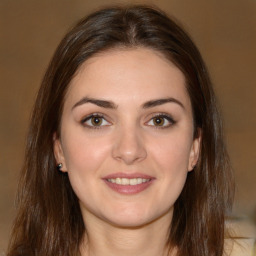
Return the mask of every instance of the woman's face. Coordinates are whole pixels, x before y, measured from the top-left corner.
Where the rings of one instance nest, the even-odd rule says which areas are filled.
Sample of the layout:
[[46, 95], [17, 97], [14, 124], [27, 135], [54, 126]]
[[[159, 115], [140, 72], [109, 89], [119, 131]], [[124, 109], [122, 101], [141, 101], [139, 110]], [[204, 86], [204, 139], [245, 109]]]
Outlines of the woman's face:
[[65, 100], [61, 124], [61, 138], [55, 140], [54, 149], [57, 162], [63, 164], [62, 171], [67, 172], [73, 189], [79, 200], [81, 209], [84, 219], [93, 218], [116, 225], [126, 227], [140, 226], [161, 218], [171, 220], [173, 207], [183, 188], [188, 172], [192, 170], [198, 158], [199, 150], [199, 139], [193, 139], [193, 122], [191, 104], [185, 86], [185, 78], [181, 71], [159, 53], [149, 49], [139, 48], [125, 50], [117, 49], [108, 51], [91, 58], [84, 63], [77, 74], [72, 80]]

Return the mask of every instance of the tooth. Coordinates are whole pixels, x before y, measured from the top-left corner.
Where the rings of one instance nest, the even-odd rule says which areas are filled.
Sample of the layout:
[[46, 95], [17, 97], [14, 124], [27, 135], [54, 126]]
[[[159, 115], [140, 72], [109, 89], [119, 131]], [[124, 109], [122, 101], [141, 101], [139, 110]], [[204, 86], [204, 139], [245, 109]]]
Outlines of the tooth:
[[129, 179], [125, 178], [122, 178], [121, 180], [121, 184], [124, 185], [129, 185], [130, 181], [129, 183]]
[[143, 178], [138, 178], [137, 180], [137, 184], [141, 184], [143, 182], [142, 179]]
[[130, 185], [137, 185], [137, 179], [135, 177], [134, 179], [130, 179]]
[[121, 178], [116, 178], [116, 184], [117, 184], [121, 185], [122, 183]]
[[136, 185], [150, 181], [150, 179], [138, 178], [134, 178], [130, 179], [126, 178], [118, 178], [114, 179], [108, 179], [109, 182], [114, 183], [120, 185]]

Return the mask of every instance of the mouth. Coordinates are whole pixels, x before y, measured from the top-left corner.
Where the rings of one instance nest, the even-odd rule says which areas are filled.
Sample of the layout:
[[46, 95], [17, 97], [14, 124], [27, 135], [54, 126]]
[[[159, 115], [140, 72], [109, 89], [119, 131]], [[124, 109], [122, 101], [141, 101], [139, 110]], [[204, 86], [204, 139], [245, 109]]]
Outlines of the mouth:
[[103, 178], [103, 180], [107, 186], [116, 192], [121, 194], [130, 195], [139, 193], [145, 190], [150, 187], [155, 179], [156, 178], [147, 175], [141, 174], [134, 174], [116, 173], [118, 174], [109, 175]]
[[125, 178], [117, 178], [113, 179], [113, 178], [111, 179], [107, 179], [107, 181], [113, 183], [113, 184], [124, 185], [136, 186], [136, 185], [148, 182], [152, 179], [138, 178], [131, 178], [133, 179]]

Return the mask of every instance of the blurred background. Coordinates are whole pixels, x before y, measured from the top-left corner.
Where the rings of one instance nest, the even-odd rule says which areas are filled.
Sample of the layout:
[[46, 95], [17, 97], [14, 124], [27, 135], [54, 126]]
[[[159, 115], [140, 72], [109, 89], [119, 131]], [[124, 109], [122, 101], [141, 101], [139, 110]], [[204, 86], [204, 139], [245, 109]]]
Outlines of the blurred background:
[[24, 154], [24, 145], [32, 106], [44, 72], [57, 45], [67, 30], [86, 14], [103, 6], [111, 4], [142, 3], [156, 5], [179, 20], [192, 37], [200, 50], [209, 69], [221, 107], [224, 120], [226, 139], [237, 182], [237, 188], [233, 216], [235, 225], [239, 226], [243, 235], [248, 237], [255, 236], [256, 210], [256, 53], [256, 0], [196, 0], [192, 1], [182, 0], [123, 1], [99, 0], [46, 0], [42, 1], [28, 0], [0, 0], [0, 255], [6, 248], [15, 211], [14, 203], [18, 177]]

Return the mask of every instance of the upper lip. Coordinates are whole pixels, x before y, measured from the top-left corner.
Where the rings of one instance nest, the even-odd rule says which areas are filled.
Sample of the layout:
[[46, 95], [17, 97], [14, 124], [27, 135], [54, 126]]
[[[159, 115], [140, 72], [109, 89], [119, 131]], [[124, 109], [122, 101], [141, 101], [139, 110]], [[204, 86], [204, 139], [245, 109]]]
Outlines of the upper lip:
[[152, 176], [140, 173], [128, 173], [130, 174], [121, 172], [120, 173], [116, 173], [110, 174], [106, 176], [103, 177], [103, 179], [108, 179], [125, 178], [130, 179], [137, 178], [151, 179], [155, 178], [153, 177]]

